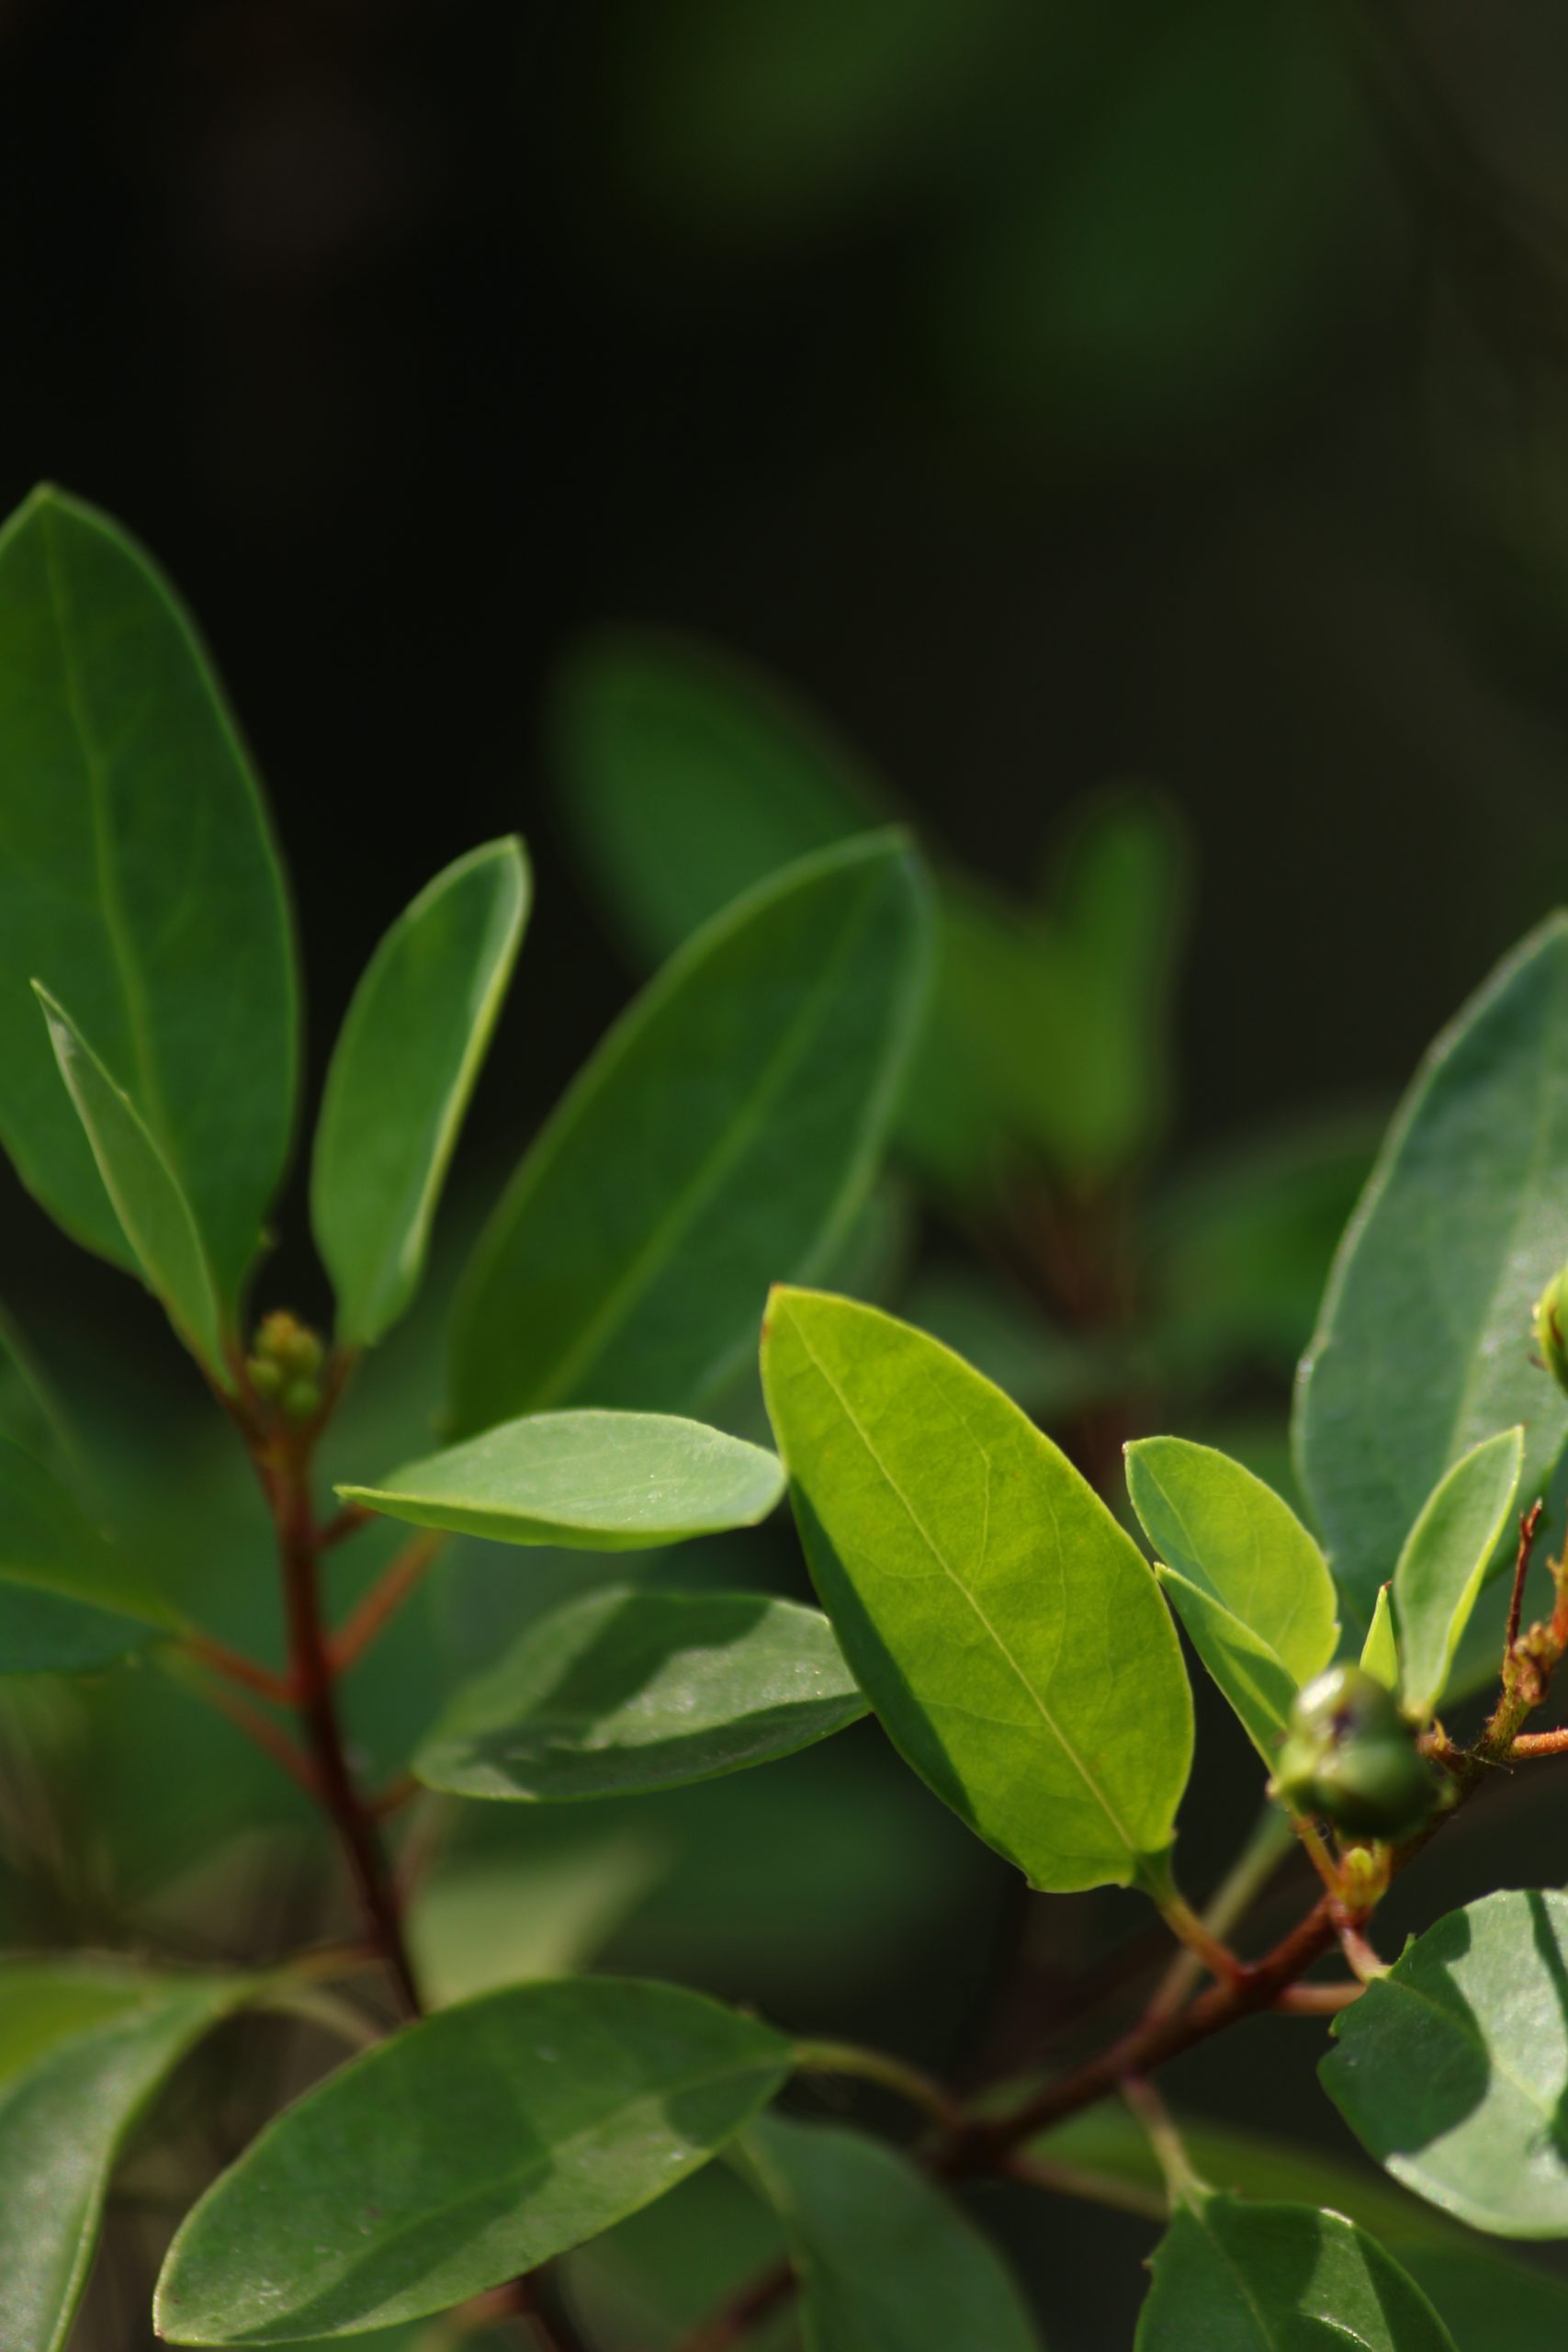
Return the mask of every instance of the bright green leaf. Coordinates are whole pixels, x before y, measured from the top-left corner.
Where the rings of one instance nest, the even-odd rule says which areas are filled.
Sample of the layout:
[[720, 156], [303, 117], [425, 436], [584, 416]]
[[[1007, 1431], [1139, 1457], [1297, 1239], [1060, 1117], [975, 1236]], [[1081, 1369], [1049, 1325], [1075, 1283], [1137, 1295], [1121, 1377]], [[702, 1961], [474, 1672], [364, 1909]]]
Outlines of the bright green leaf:
[[1425, 1505], [1402, 1550], [1393, 1579], [1393, 1608], [1396, 1623], [1402, 1699], [1412, 1716], [1426, 1721], [1442, 1697], [1456, 1650], [1465, 1630], [1515, 1498], [1523, 1464], [1525, 1431], [1517, 1427], [1481, 1442], [1444, 1476]]
[[501, 1664], [463, 1690], [438, 1719], [413, 1758], [413, 1771], [428, 1786], [471, 1797], [554, 1802], [646, 1792], [706, 1779], [774, 1759], [833, 1734], [868, 1711], [820, 1612], [765, 1596], [609, 1588], [570, 1604], [528, 1628]]
[[739, 1366], [771, 1279], [807, 1272], [838, 1240], [870, 1180], [919, 1012], [926, 957], [925, 889], [917, 861], [898, 836], [861, 839], [795, 867], [741, 900], [685, 946], [610, 1034], [528, 1154], [477, 1248], [460, 1295], [452, 1353], [453, 1420], [466, 1433], [519, 1413], [576, 1402], [680, 1410], [694, 1407]]
[[1160, 1561], [1219, 1602], [1274, 1654], [1299, 1688], [1313, 1679], [1333, 1657], [1338, 1633], [1333, 1581], [1317, 1545], [1293, 1512], [1264, 1482], [1225, 1454], [1208, 1447], [1168, 1436], [1134, 1442], [1126, 1450], [1126, 1481], [1134, 1508]]
[[18, 1446], [0, 1438], [0, 1674], [94, 1672], [141, 1647], [170, 1630], [167, 1613], [157, 1600], [130, 1583], [103, 1538], [51, 1470]]
[[1568, 2237], [1568, 2136], [1562, 2124], [1568, 2085], [1568, 1894], [1505, 1890], [1450, 1914], [1416, 1939], [1333, 2026], [1337, 2043], [1319, 2066], [1324, 2086], [1364, 2146], [1402, 2183], [1472, 2225], [1505, 2237]]
[[1207, 1669], [1235, 1712], [1264, 1760], [1272, 1770], [1280, 1742], [1285, 1737], [1299, 1685], [1268, 1644], [1205, 1589], [1162, 1565], [1156, 1569], [1161, 1587], [1173, 1604]]
[[499, 2284], [591, 2237], [667, 2190], [708, 2159], [783, 2084], [790, 2046], [765, 2027], [676, 1986], [587, 1977], [508, 1988], [438, 2012], [356, 2059], [280, 2115], [199, 2202], [176, 2236], [158, 2287], [156, 2326], [172, 2343], [203, 2345], [283, 2343], [302, 2335], [343, 2334], [435, 2312]]
[[23, 1181], [68, 1233], [123, 1266], [133, 1262], [75, 1115], [64, 1097], [28, 989], [35, 975], [59, 981], [116, 1085], [129, 1096], [194, 1216], [225, 1314], [231, 1311], [284, 1161], [292, 1120], [297, 1021], [288, 917], [265, 813], [229, 714], [186, 617], [143, 553], [102, 515], [53, 490], [37, 492], [0, 531], [0, 1135]]
[[1033, 2352], [1039, 2341], [1019, 2292], [996, 2252], [954, 2206], [901, 2154], [856, 2132], [767, 2117], [750, 2126], [741, 2143], [747, 2167], [780, 2214], [800, 2283], [805, 2352], [953, 2352], [960, 2346], [986, 2352]]
[[1392, 1583], [1386, 1583], [1379, 1589], [1371, 1626], [1362, 1647], [1359, 1662], [1363, 1669], [1382, 1682], [1392, 1691], [1397, 1691], [1400, 1684], [1399, 1657], [1391, 1600]]
[[1249, 2203], [1218, 2191], [1178, 2209], [1152, 2262], [1153, 2279], [1135, 2338], [1137, 2352], [1304, 2352], [1320, 2342], [1352, 2352], [1456, 2352], [1451, 2338], [1423, 2293], [1378, 2243], [1337, 2214], [1293, 2204]]
[[115, 1082], [72, 1018], [40, 985], [35, 983], [60, 1071], [87, 1137], [107, 1196], [148, 1286], [162, 1301], [181, 1338], [217, 1379], [227, 1385], [220, 1330], [220, 1310], [211, 1271], [191, 1207], [176, 1177], [130, 1098]]
[[773, 1453], [697, 1422], [668, 1415], [584, 1409], [523, 1417], [392, 1474], [380, 1487], [339, 1486], [339, 1497], [399, 1520], [511, 1544], [601, 1551], [646, 1550], [708, 1533], [755, 1524], [774, 1509], [784, 1491], [783, 1470]]
[[508, 838], [460, 857], [424, 888], [384, 935], [355, 992], [329, 1068], [313, 1157], [310, 1197], [313, 1231], [338, 1298], [338, 1340], [352, 1348], [376, 1341], [406, 1311], [422, 1273], [434, 1214], [453, 1149], [517, 955], [528, 908], [529, 876], [520, 842]]
[[1128, 1537], [1058, 1449], [1001, 1393], [936, 1341], [877, 1311], [824, 1295], [780, 1288], [771, 1301], [763, 1344], [763, 1382], [812, 1575], [854, 1674], [908, 1761], [959, 1815], [1042, 1887], [1065, 1890], [1132, 1880], [1142, 1860], [1168, 1848], [1191, 1757], [1192, 1707], [1177, 1637], [1151, 1573]]
[[1568, 915], [1555, 915], [1503, 963], [1430, 1049], [1391, 1130], [1337, 1260], [1297, 1395], [1294, 1434], [1301, 1477], [1344, 1600], [1363, 1630], [1411, 1526], [1444, 1472], [1482, 1440], [1519, 1422], [1527, 1429], [1522, 1492], [1536, 1492], [1568, 1434], [1568, 1402], [1529, 1359], [1532, 1303], [1568, 1253], [1568, 1209], [1559, 1171], [1568, 1160]]
[[62, 2352], [86, 2279], [113, 2165], [124, 2142], [161, 2084], [197, 2041], [248, 1997], [254, 1987], [244, 1978], [152, 1977], [72, 1963], [56, 1970], [14, 1963], [0, 1966], [0, 2276], [4, 2280], [4, 2340], [8, 2352]]

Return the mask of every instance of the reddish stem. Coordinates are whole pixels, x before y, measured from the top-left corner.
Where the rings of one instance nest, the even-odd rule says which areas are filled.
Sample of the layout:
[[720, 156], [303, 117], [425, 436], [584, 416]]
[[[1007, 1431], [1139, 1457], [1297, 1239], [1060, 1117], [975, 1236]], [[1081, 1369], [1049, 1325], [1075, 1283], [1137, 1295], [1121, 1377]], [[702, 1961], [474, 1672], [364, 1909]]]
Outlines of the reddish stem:
[[281, 1675], [197, 1628], [183, 1634], [181, 1645], [187, 1654], [207, 1668], [278, 1706], [292, 1707], [297, 1700], [292, 1677]]
[[332, 1673], [342, 1674], [362, 1655], [420, 1582], [442, 1545], [443, 1536], [432, 1532], [413, 1540], [398, 1555], [382, 1576], [363, 1597], [330, 1641], [328, 1647]]

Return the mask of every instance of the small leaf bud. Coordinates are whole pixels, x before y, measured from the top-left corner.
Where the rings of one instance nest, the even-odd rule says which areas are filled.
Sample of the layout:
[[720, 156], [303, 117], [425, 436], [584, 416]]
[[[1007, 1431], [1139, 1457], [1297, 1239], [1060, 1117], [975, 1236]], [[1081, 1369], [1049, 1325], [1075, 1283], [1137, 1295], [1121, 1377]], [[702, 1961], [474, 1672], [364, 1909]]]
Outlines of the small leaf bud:
[[1320, 1814], [1353, 1836], [1395, 1838], [1414, 1834], [1429, 1819], [1438, 1802], [1440, 1783], [1416, 1745], [1416, 1735], [1385, 1685], [1358, 1667], [1343, 1664], [1330, 1668], [1299, 1694], [1269, 1792], [1298, 1810]]
[[1534, 1336], [1537, 1351], [1543, 1365], [1559, 1386], [1568, 1392], [1568, 1266], [1562, 1267], [1547, 1283], [1534, 1310]]

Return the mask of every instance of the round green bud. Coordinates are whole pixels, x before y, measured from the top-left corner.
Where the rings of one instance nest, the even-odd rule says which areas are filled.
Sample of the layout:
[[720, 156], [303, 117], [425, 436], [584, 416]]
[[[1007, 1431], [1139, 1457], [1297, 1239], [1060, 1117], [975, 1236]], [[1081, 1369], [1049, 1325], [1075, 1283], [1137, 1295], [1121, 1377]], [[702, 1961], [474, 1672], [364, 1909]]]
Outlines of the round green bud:
[[309, 1420], [321, 1407], [321, 1392], [317, 1383], [308, 1378], [295, 1378], [283, 1387], [279, 1402], [284, 1415], [291, 1421]]
[[1299, 1694], [1269, 1792], [1299, 1811], [1322, 1815], [1352, 1836], [1396, 1838], [1415, 1834], [1432, 1816], [1441, 1787], [1391, 1691], [1382, 1682], [1355, 1665], [1344, 1664], [1331, 1668]]
[[1559, 1386], [1568, 1392], [1568, 1266], [1564, 1266], [1547, 1283], [1534, 1309], [1534, 1340], [1540, 1361]]
[[253, 1389], [259, 1397], [267, 1400], [275, 1400], [283, 1390], [286, 1376], [281, 1366], [269, 1357], [255, 1352], [247, 1359], [246, 1370]]

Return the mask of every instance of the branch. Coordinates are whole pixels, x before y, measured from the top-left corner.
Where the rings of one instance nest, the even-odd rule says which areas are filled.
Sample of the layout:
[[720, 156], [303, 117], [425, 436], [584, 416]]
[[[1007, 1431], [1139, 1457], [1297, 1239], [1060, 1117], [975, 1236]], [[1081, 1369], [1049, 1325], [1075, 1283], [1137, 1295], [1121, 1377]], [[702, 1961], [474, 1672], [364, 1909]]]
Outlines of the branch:
[[342, 1675], [364, 1653], [418, 1584], [446, 1541], [442, 1532], [431, 1532], [414, 1539], [399, 1553], [383, 1575], [364, 1596], [327, 1645], [333, 1675]]
[[196, 1627], [182, 1634], [178, 1645], [199, 1665], [278, 1706], [292, 1707], [298, 1698], [292, 1677], [279, 1674]]

